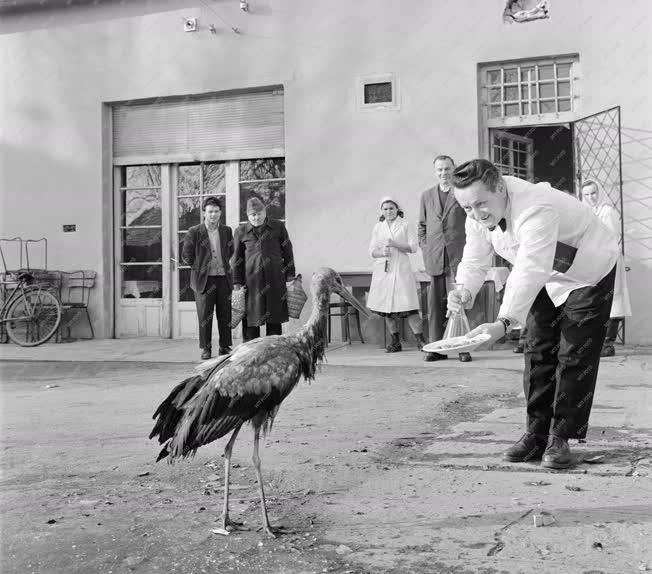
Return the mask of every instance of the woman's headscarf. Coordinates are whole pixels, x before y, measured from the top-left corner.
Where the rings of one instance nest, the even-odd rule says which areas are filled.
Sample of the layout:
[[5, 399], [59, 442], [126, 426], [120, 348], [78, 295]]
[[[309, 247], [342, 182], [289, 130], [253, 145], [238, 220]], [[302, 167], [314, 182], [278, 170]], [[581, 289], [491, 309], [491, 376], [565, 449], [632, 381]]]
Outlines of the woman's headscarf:
[[[379, 206], [379, 208], [382, 212], [382, 207], [384, 203], [389, 202], [393, 203], [397, 209], [397, 215], [402, 218], [404, 217], [404, 213], [401, 208], [397, 200], [390, 196], [386, 196], [381, 199]], [[380, 221], [384, 221], [385, 219], [384, 215], [381, 214]]]

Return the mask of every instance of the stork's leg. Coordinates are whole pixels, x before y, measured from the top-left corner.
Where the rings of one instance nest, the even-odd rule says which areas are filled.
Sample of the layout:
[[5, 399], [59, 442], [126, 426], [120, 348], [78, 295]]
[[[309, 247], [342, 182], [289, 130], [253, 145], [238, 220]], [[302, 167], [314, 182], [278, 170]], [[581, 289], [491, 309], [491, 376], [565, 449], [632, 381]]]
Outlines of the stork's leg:
[[248, 528], [244, 528], [242, 524], [232, 521], [229, 517], [229, 491], [230, 479], [231, 457], [234, 443], [241, 427], [243, 423], [240, 423], [233, 432], [225, 448], [224, 453], [225, 476], [224, 487], [224, 502], [222, 520], [222, 527], [219, 533], [221, 534], [228, 535], [230, 531], [237, 530], [249, 530]]
[[255, 467], [258, 483], [263, 523], [263, 527], [266, 533], [275, 538], [275, 534], [269, 523], [264, 492], [263, 482], [261, 470], [261, 463], [259, 455], [259, 443], [260, 431], [257, 427], [255, 431], [253, 456], [252, 459]]

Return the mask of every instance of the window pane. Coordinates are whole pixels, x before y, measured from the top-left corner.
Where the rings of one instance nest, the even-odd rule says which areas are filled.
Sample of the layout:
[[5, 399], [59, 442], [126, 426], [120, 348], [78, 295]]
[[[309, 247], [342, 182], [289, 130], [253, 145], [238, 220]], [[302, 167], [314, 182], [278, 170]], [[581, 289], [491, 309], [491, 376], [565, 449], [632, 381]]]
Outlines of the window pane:
[[529, 105], [528, 103], [524, 103], [523, 105], [522, 103], [522, 114], [524, 115], [528, 115], [529, 113]]
[[499, 105], [491, 105], [489, 108], [489, 117], [492, 118], [497, 118], [501, 117], [501, 106]]
[[566, 78], [570, 77], [570, 72], [571, 64], [557, 64], [557, 77], [560, 78]]
[[560, 112], [569, 111], [571, 110], [571, 103], [570, 99], [560, 99], [558, 102], [559, 110]]
[[225, 168], [224, 163], [210, 163], [208, 164], [203, 164], [203, 172], [204, 182], [203, 193], [206, 195], [220, 195], [226, 193], [225, 182]]
[[266, 205], [268, 218], [277, 219], [285, 219], [285, 181], [279, 181], [277, 182], [271, 182], [249, 183], [240, 184], [240, 221], [247, 221], [246, 204], [249, 198], [256, 196]]
[[162, 220], [161, 213], [161, 193], [160, 189], [129, 189], [122, 192], [122, 225], [130, 226], [133, 225], [161, 225]]
[[178, 252], [177, 250], [178, 256], [178, 266], [184, 266], [185, 264], [183, 261], [182, 255], [183, 251], [183, 245], [186, 234], [186, 232], [179, 232], [177, 237], [178, 243]]
[[372, 83], [364, 85], [364, 103], [367, 104], [392, 102], [392, 82], [383, 82], [381, 83]]
[[143, 166], [131, 166], [123, 168], [123, 179], [125, 187], [155, 187], [161, 185], [160, 165], [145, 165]]
[[240, 181], [285, 178], [285, 158], [270, 158], [268, 159], [246, 160], [240, 161]]
[[518, 69], [516, 68], [509, 68], [511, 69], [506, 69], [504, 70], [505, 74], [505, 83], [514, 83], [518, 82]]
[[194, 293], [190, 287], [190, 278], [191, 268], [178, 269], [179, 291], [179, 301], [195, 301]]
[[180, 195], [196, 195], [200, 193], [200, 165], [180, 165], [178, 169], [177, 194]]
[[539, 80], [549, 80], [554, 78], [553, 65], [546, 65], [542, 66], [539, 66], [538, 70], [539, 72]]
[[499, 70], [495, 70], [493, 71], [489, 71], [488, 74], [488, 83], [491, 85], [499, 85], [501, 82], [501, 71]]
[[499, 88], [490, 88], [489, 91], [489, 98], [490, 102], [500, 102], [501, 100], [501, 89]]
[[539, 84], [539, 98], [550, 98], [555, 97], [555, 91], [553, 83], [549, 83], [545, 84]]
[[161, 261], [162, 257], [162, 251], [161, 228], [155, 228], [153, 229], [126, 229], [122, 230], [122, 262], [154, 262]]
[[528, 100], [529, 98], [529, 85], [524, 85], [522, 86], [521, 87], [521, 99], [524, 100]]
[[570, 82], [558, 82], [557, 87], [558, 85], [558, 96], [562, 97], [565, 96], [569, 96], [570, 94]]
[[507, 101], [513, 101], [518, 100], [518, 87], [514, 86], [515, 87], [506, 87], [504, 88], [505, 92], [504, 100]]
[[505, 116], [518, 116], [519, 114], [519, 105], [518, 103], [516, 104], [509, 104], [505, 105]]
[[536, 102], [532, 102], [531, 105], [531, 113], [534, 114], [538, 114], [538, 103]]
[[555, 101], [541, 101], [540, 104], [541, 113], [552, 113], [556, 112], [556, 110]]
[[521, 81], [526, 82], [530, 80], [534, 80], [534, 69], [530, 67], [526, 68], [521, 68]]
[[150, 265], [146, 266], [126, 266], [122, 268], [122, 288], [121, 292], [123, 298], [161, 298], [162, 294], [162, 267], [159, 265]]
[[494, 157], [493, 160], [496, 163], [500, 163], [500, 159], [501, 155], [500, 153], [500, 149], [496, 147], [494, 147], [493, 152]]
[[201, 199], [198, 197], [184, 197], [178, 199], [178, 230], [181, 231], [186, 230], [195, 225], [198, 225], [201, 221]]

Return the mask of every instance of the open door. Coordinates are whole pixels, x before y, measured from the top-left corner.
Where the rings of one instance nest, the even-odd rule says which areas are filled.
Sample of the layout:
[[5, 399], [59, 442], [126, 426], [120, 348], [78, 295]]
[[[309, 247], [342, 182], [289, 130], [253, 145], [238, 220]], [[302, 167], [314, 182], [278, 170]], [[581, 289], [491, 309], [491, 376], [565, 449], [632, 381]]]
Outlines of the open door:
[[[621, 113], [620, 106], [617, 106], [572, 122], [574, 152], [576, 172], [576, 191], [580, 193], [582, 183], [588, 180], [592, 180], [598, 183], [607, 201], [618, 211], [620, 219], [620, 233], [619, 242], [623, 256], [625, 252], [622, 183], [621, 126]], [[625, 328], [623, 320], [618, 337], [620, 342], [625, 343]]]

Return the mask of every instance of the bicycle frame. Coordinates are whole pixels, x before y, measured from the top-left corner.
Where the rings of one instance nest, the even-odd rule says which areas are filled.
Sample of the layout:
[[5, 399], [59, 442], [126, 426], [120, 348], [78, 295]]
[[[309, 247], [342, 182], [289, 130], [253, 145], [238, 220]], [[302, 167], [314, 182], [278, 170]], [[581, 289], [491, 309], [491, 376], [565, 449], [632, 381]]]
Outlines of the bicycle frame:
[[[33, 315], [33, 309], [29, 301], [29, 298], [25, 296], [25, 286], [27, 283], [25, 279], [20, 279], [7, 298], [0, 309], [0, 324], [4, 324], [12, 320], [4, 317], [6, 310], [14, 300], [21, 297], [24, 299], [29, 315], [25, 315], [25, 320]], [[10, 282], [2, 282], [6, 284]]]

